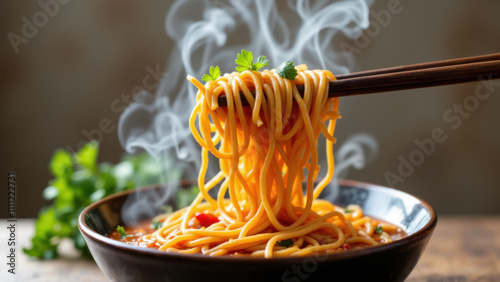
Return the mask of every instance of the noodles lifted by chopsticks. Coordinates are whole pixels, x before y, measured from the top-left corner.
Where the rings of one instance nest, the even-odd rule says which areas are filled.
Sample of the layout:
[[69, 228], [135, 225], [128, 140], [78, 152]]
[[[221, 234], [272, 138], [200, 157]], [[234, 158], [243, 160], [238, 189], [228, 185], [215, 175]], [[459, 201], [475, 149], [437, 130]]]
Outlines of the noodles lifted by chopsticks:
[[[323, 70], [308, 70], [305, 65], [297, 66], [298, 74], [295, 80], [284, 79], [273, 70], [237, 72], [225, 75], [204, 85], [192, 77], [187, 77], [198, 89], [196, 105], [190, 117], [190, 127], [195, 138], [201, 146], [202, 162], [198, 180], [200, 193], [189, 207], [159, 217], [164, 222], [159, 230], [142, 238], [144, 242], [157, 245], [159, 250], [184, 253], [201, 253], [213, 256], [229, 254], [265, 257], [300, 256], [323, 252], [331, 252], [350, 248], [357, 245], [373, 245], [391, 240], [386, 232], [376, 232], [375, 224], [369, 217], [365, 217], [359, 206], [349, 206], [347, 211], [317, 197], [331, 180], [334, 172], [333, 144], [337, 140], [333, 137], [336, 121], [340, 116], [338, 110], [338, 98], [328, 98], [328, 82], [336, 79], [331, 72]], [[315, 185], [319, 171], [317, 141], [320, 134], [326, 136], [327, 168], [325, 177]], [[220, 170], [212, 179], [206, 179], [210, 153], [219, 159]], [[227, 107], [218, 107], [217, 98], [222, 94], [226, 95]], [[240, 97], [240, 90], [245, 96], [250, 106], [243, 106]], [[296, 85], [304, 85], [304, 96], [299, 95]], [[219, 190], [215, 198], [209, 191], [217, 186]]]

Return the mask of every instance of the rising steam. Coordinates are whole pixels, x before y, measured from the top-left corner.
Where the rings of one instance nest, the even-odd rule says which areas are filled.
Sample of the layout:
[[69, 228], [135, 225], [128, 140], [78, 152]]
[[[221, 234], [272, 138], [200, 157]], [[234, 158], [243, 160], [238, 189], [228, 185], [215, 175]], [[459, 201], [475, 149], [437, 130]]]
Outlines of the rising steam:
[[[327, 69], [336, 74], [348, 72], [352, 60], [337, 48], [343, 40], [353, 39], [361, 35], [362, 30], [369, 26], [369, 6], [373, 0], [311, 1], [270, 1], [266, 0], [254, 1], [221, 1], [177, 0], [171, 5], [165, 21], [166, 32], [176, 45], [168, 58], [165, 76], [155, 94], [144, 93], [126, 109], [120, 118], [118, 132], [120, 141], [127, 152], [146, 151], [158, 160], [164, 171], [170, 169], [165, 164], [167, 159], [177, 167], [184, 169], [183, 178], [196, 178], [200, 160], [199, 147], [191, 136], [188, 124], [188, 118], [195, 103], [195, 88], [188, 85], [185, 78], [187, 74], [200, 78], [213, 65], [218, 65], [224, 73], [234, 71], [236, 54], [243, 49], [250, 50], [255, 54], [267, 56], [273, 69], [286, 60], [307, 64], [311, 69]], [[373, 145], [373, 138], [365, 136], [355, 140]], [[355, 164], [362, 164], [363, 160], [356, 156]], [[161, 196], [164, 200], [170, 196], [171, 192]], [[343, 171], [342, 167], [337, 163], [337, 171]], [[171, 183], [174, 179], [164, 179]]]

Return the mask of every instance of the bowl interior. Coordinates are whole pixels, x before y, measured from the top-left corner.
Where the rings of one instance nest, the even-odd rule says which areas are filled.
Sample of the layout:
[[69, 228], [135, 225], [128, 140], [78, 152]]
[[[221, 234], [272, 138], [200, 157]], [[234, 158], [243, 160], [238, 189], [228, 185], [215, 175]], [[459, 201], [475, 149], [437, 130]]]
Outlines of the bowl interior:
[[333, 195], [329, 196], [334, 204], [344, 207], [350, 204], [355, 204], [360, 205], [363, 209], [364, 214], [383, 220], [401, 227], [409, 235], [413, 234], [422, 229], [431, 222], [435, 214], [432, 208], [422, 200], [409, 194], [393, 189], [370, 184], [351, 181], [341, 181], [339, 189], [334, 190]]

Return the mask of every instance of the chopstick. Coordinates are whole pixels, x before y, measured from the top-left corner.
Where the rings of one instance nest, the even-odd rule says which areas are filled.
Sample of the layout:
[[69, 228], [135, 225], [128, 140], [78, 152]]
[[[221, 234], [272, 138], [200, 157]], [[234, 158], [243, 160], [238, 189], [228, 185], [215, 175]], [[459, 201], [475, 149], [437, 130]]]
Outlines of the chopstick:
[[372, 75], [391, 73], [397, 72], [414, 70], [421, 69], [428, 69], [437, 67], [457, 65], [465, 64], [470, 63], [483, 62], [500, 60], [500, 53], [495, 53], [497, 54], [492, 54], [476, 56], [454, 59], [437, 61], [433, 62], [424, 63], [401, 66], [371, 70], [353, 73], [348, 74], [336, 75], [337, 80], [339, 80], [357, 77]]
[[[329, 97], [341, 97], [364, 94], [380, 93], [393, 91], [447, 85], [476, 81], [480, 79], [496, 79], [500, 78], [500, 53], [493, 54], [419, 64], [380, 69], [336, 76], [337, 80], [329, 83]], [[224, 94], [218, 97], [218, 106], [226, 106], [227, 102]], [[304, 86], [300, 85], [296, 88], [302, 95], [304, 91]], [[241, 94], [243, 104], [248, 105], [245, 96]]]
[[479, 80], [480, 76], [484, 79], [495, 79], [500, 77], [500, 60], [495, 61], [468, 63], [457, 65], [445, 66], [389, 73], [386, 73], [349, 78], [331, 82], [329, 92], [329, 97], [339, 97], [363, 94], [367, 94], [401, 90], [461, 83]]

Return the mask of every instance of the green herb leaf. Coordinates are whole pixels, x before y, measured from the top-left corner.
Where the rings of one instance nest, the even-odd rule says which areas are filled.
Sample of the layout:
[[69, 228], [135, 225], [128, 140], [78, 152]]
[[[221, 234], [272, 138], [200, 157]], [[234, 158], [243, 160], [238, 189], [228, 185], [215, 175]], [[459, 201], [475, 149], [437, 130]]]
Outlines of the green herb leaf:
[[57, 243], [52, 240], [55, 233], [54, 226], [57, 226], [59, 223], [56, 217], [55, 207], [51, 207], [41, 211], [39, 215], [38, 219], [35, 224], [35, 228], [36, 232], [34, 236], [31, 240], [34, 247], [30, 249], [24, 248], [23, 251], [30, 256], [42, 259], [51, 259], [57, 257], [58, 254], [57, 249]]
[[[35, 223], [35, 230], [32, 240], [32, 247], [23, 249], [29, 256], [41, 259], [52, 259], [58, 256], [57, 248], [62, 239], [70, 239], [83, 256], [92, 257], [78, 229], [77, 220], [80, 213], [85, 207], [94, 202], [114, 193], [133, 188], [161, 182], [160, 177], [160, 169], [155, 160], [146, 154], [136, 155], [126, 155], [119, 164], [97, 163], [98, 149], [98, 143], [94, 141], [85, 145], [76, 153], [71, 153], [65, 150], [59, 149], [55, 151], [49, 165], [53, 178], [44, 190], [43, 195], [47, 200], [53, 200], [52, 204], [41, 211]], [[177, 180], [180, 175], [173, 165], [166, 159], [168, 170], [167, 181]]]
[[54, 186], [47, 186], [43, 191], [43, 195], [44, 199], [48, 200], [52, 200], [56, 198], [58, 196], [59, 192], [59, 190]]
[[[63, 239], [71, 239], [75, 248], [81, 251], [82, 256], [92, 257], [80, 232], [77, 225], [79, 215], [84, 208], [93, 202], [120, 191], [162, 182], [170, 182], [178, 180], [181, 176], [180, 170], [176, 168], [173, 160], [168, 158], [161, 159], [167, 171], [164, 179], [159, 178], [161, 174], [160, 167], [155, 159], [146, 154], [132, 155], [125, 155], [119, 163], [115, 165], [108, 163], [98, 163], [98, 143], [93, 141], [83, 146], [76, 154], [60, 149], [55, 151], [50, 162], [49, 167], [53, 177], [42, 195], [47, 199], [53, 200], [52, 204], [40, 212], [35, 224], [35, 232], [31, 239], [33, 247], [22, 249], [29, 256], [41, 259], [52, 259], [58, 256], [57, 247]], [[192, 189], [178, 189], [186, 194], [176, 196], [189, 205], [196, 196], [198, 190], [195, 185]], [[169, 213], [173, 210], [170, 206]]]
[[133, 235], [127, 235], [126, 231], [125, 231], [124, 227], [123, 227], [119, 225], [116, 228], [116, 229], [119, 234], [121, 239], [124, 239], [128, 237], [133, 237]]
[[267, 60], [266, 56], [259, 56], [257, 63], [253, 64], [252, 65], [252, 70], [257, 71], [261, 68], [265, 66], [269, 65], [269, 61]]
[[50, 169], [52, 174], [57, 177], [68, 177], [73, 171], [73, 161], [72, 161], [70, 153], [64, 150], [60, 149], [59, 149], [54, 152], [54, 153], [52, 158], [50, 162]]
[[384, 231], [383, 227], [379, 225], [380, 226], [375, 227], [374, 231], [378, 234], [380, 234]]
[[237, 54], [237, 58], [235, 61], [235, 63], [239, 66], [236, 66], [236, 70], [239, 72], [242, 72], [246, 70], [252, 70], [253, 56], [252, 52], [251, 51], [247, 51], [243, 49], [242, 48], [241, 53]]
[[276, 70], [277, 73], [282, 77], [287, 79], [294, 80], [298, 74], [298, 73], [295, 67], [291, 61], [286, 61], [280, 65]]
[[352, 211], [353, 210], [347, 209], [345, 209], [344, 213], [351, 213]]
[[251, 51], [247, 51], [243, 49], [242, 49], [240, 54], [237, 54], [237, 60], [236, 58], [235, 62], [237, 65], [235, 69], [239, 72], [242, 72], [246, 70], [258, 71], [261, 68], [268, 65], [270, 63], [269, 62], [265, 56], [259, 56], [256, 64], [253, 63], [253, 55]]
[[215, 81], [216, 79], [220, 77], [221, 73], [220, 69], [217, 65], [215, 68], [212, 66], [209, 69], [209, 74], [205, 74], [202, 76], [202, 80], [206, 82], [211, 81]]
[[278, 245], [284, 247], [288, 248], [289, 247], [294, 244], [293, 240], [291, 239], [288, 239], [284, 240], [277, 242]]
[[95, 172], [97, 169], [98, 144], [98, 142], [94, 140], [84, 145], [75, 156], [76, 162], [76, 164], [82, 167], [91, 171], [91, 172]]
[[153, 221], [150, 227], [151, 227], [151, 228], [156, 230], [161, 228], [162, 226], [162, 222], [158, 221], [160, 220], [156, 220], [154, 221]]

